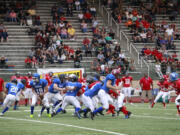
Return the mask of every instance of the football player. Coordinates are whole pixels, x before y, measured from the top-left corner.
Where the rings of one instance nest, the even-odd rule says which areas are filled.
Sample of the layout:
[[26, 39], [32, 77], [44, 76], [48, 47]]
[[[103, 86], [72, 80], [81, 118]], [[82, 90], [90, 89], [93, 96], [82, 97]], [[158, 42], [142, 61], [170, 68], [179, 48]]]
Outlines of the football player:
[[159, 82], [158, 81], [159, 91], [154, 101], [151, 106], [151, 108], [153, 108], [155, 104], [155, 102], [156, 104], [158, 100], [162, 97], [163, 101], [162, 103], [163, 103], [164, 108], [166, 108], [166, 102], [165, 104], [166, 96], [168, 96], [169, 92], [170, 84], [167, 80], [166, 82], [164, 78], [161, 78]]
[[109, 90], [112, 89], [112, 91], [113, 91], [118, 95], [120, 94], [116, 91], [122, 87], [113, 86], [115, 85], [115, 81], [118, 76], [120, 72], [120, 70], [118, 69], [113, 69], [111, 73], [112, 74], [108, 74], [105, 79], [104, 82], [103, 86], [101, 88], [98, 93], [98, 98], [99, 96], [100, 101], [102, 104], [102, 106], [97, 109], [93, 112], [95, 114], [99, 112], [102, 112], [104, 109], [107, 110], [109, 109], [109, 103], [111, 104], [113, 103], [113, 99], [111, 98], [109, 94]]
[[27, 76], [24, 76], [24, 78], [26, 81], [26, 88], [24, 92], [25, 98], [25, 106], [29, 105], [28, 104], [29, 99], [33, 98], [32, 97], [32, 89], [30, 85], [30, 83], [32, 80], [32, 73], [30, 72], [28, 72]]
[[62, 97], [60, 93], [60, 91], [64, 91], [66, 89], [64, 88], [59, 88], [60, 83], [61, 83], [59, 78], [55, 76], [53, 76], [52, 79], [52, 84], [49, 86], [48, 91], [44, 96], [43, 103], [44, 101], [44, 105], [39, 115], [38, 115], [40, 118], [45, 108], [50, 108], [50, 103], [52, 102], [53, 98], [57, 100], [59, 104], [62, 100]]
[[127, 101], [132, 104], [131, 100], [131, 96], [132, 82], [133, 78], [130, 76], [129, 75], [128, 71], [126, 74], [122, 79], [123, 87], [122, 91], [125, 96], [126, 100]]
[[170, 74], [170, 80], [172, 84], [172, 89], [174, 90], [175, 89], [177, 96], [175, 100], [175, 102], [177, 110], [177, 115], [180, 116], [180, 82], [179, 75], [175, 72], [174, 72]]
[[[35, 106], [38, 99], [42, 101], [42, 100], [44, 96], [48, 91], [48, 82], [44, 79], [40, 79], [40, 75], [36, 73], [33, 74], [33, 79], [30, 83], [30, 85], [32, 88], [32, 94], [33, 92], [32, 96], [31, 111], [30, 117], [33, 118], [34, 116], [34, 106]], [[47, 113], [50, 118], [51, 116], [49, 113], [49, 108], [45, 108], [47, 109]], [[44, 108], [44, 106], [43, 106], [41, 110], [45, 109]]]
[[69, 76], [69, 80], [66, 85], [66, 92], [62, 105], [62, 107], [57, 110], [55, 114], [53, 112], [52, 116], [59, 113], [60, 112], [64, 110], [65, 110], [65, 108], [69, 105], [73, 105], [75, 108], [75, 112], [76, 116], [80, 119], [81, 117], [79, 113], [79, 112], [81, 108], [80, 104], [76, 97], [78, 92], [78, 90], [79, 92], [82, 86], [82, 84], [78, 82], [78, 77], [76, 75], [72, 74]]
[[91, 118], [93, 121], [94, 114], [94, 112], [93, 114], [95, 108], [93, 102], [92, 98], [97, 95], [102, 86], [102, 82], [98, 81], [95, 81], [93, 77], [89, 76], [87, 78], [87, 83], [89, 84], [87, 88], [86, 89], [85, 93], [82, 95], [82, 99], [83, 103], [87, 108], [82, 111], [84, 111], [84, 115], [86, 118], [87, 113], [90, 109], [91, 112]]
[[16, 99], [16, 95], [18, 92], [22, 92], [22, 91], [25, 87], [25, 82], [26, 84], [25, 80], [21, 80], [23, 81], [20, 83], [18, 83], [16, 79], [12, 80], [11, 82], [7, 83], [5, 87], [6, 87], [6, 91], [7, 95], [5, 99], [3, 104], [3, 108], [4, 108], [1, 114], [0, 115], [1, 116], [3, 116], [6, 111], [8, 111], [8, 110], [13, 103], [14, 103]]

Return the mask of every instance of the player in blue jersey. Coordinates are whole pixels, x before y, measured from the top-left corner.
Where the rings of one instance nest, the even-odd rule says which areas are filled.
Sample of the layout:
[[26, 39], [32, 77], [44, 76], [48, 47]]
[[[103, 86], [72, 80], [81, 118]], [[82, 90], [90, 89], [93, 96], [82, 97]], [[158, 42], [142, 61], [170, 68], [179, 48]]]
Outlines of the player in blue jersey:
[[79, 113], [81, 106], [80, 108], [80, 104], [76, 97], [77, 93], [81, 90], [82, 84], [78, 82], [78, 77], [76, 75], [72, 74], [69, 76], [69, 80], [66, 85], [66, 92], [62, 105], [62, 107], [57, 110], [56, 113], [57, 114], [62, 111], [66, 109], [65, 108], [69, 105], [73, 105], [75, 108], [75, 112], [76, 116], [80, 119], [81, 117]]
[[93, 102], [92, 98], [96, 96], [101, 88], [102, 86], [102, 82], [98, 81], [99, 80], [94, 80], [94, 78], [90, 76], [88, 76], [87, 79], [87, 83], [89, 84], [85, 92], [82, 96], [82, 98], [83, 104], [88, 108], [84, 109], [85, 114], [84, 112], [84, 116], [86, 117], [88, 111], [90, 110], [91, 112], [91, 118], [93, 121], [94, 114], [93, 114], [95, 107], [93, 103]]
[[[33, 79], [30, 83], [30, 85], [32, 88], [33, 95], [32, 96], [31, 111], [30, 117], [32, 118], [34, 117], [33, 113], [34, 115], [34, 107], [38, 99], [42, 101], [42, 100], [44, 96], [48, 91], [48, 82], [44, 79], [40, 79], [40, 75], [36, 73], [34, 74], [33, 75]], [[51, 116], [49, 113], [49, 108], [45, 108], [47, 109], [47, 113], [50, 118]], [[44, 106], [43, 106], [41, 110], [45, 109], [44, 108]]]
[[38, 114], [39, 118], [42, 114], [45, 108], [49, 108], [50, 107], [50, 103], [53, 102], [53, 98], [54, 99], [58, 102], [54, 104], [59, 104], [62, 100], [62, 95], [61, 97], [60, 91], [64, 91], [65, 89], [65, 87], [60, 87], [62, 88], [58, 87], [61, 85], [61, 81], [60, 80], [57, 76], [53, 76], [52, 79], [52, 84], [49, 86], [48, 91], [44, 96], [43, 103], [44, 101], [44, 106], [39, 115]]
[[16, 95], [16, 102], [15, 100], [14, 108], [12, 109], [17, 110], [18, 109], [17, 104], [18, 106], [18, 102], [20, 101], [20, 95], [23, 95], [24, 97], [24, 92], [23, 94], [22, 90], [25, 90], [26, 82], [25, 78], [24, 80], [23, 78], [20, 83], [19, 81], [17, 85], [18, 89], [18, 93]]
[[95, 114], [99, 112], [101, 112], [105, 109], [106, 111], [109, 107], [110, 106], [108, 105], [113, 103], [113, 99], [111, 98], [109, 94], [109, 90], [112, 89], [112, 91], [113, 91], [118, 95], [120, 94], [117, 92], [120, 88], [121, 90], [121, 86], [115, 86], [115, 81], [119, 74], [120, 74], [120, 70], [118, 69], [113, 69], [111, 73], [112, 74], [108, 74], [103, 82], [104, 82], [104, 83], [102, 87], [100, 91], [99, 89], [98, 96], [99, 97], [101, 104], [102, 102], [102, 107], [100, 107], [93, 112]]
[[[62, 97], [64, 93], [62, 92], [66, 92], [65, 91], [67, 80], [67, 75], [66, 74], [63, 74], [59, 75], [60, 84], [59, 82], [58, 87], [62, 89], [60, 92]], [[53, 112], [55, 113], [57, 108], [60, 108], [58, 107], [62, 105], [62, 99], [60, 100], [56, 100], [56, 101], [53, 106]], [[62, 111], [65, 112], [65, 111], [66, 110]]]
[[16, 99], [16, 95], [18, 91], [17, 82], [16, 78], [15, 80], [14, 78], [11, 82], [7, 83], [5, 87], [6, 88], [6, 92], [5, 90], [6, 94], [7, 94], [5, 99], [3, 103], [3, 108], [4, 108], [1, 114], [0, 115], [1, 116], [3, 116], [6, 111], [8, 111], [8, 110], [13, 103], [14, 103]]

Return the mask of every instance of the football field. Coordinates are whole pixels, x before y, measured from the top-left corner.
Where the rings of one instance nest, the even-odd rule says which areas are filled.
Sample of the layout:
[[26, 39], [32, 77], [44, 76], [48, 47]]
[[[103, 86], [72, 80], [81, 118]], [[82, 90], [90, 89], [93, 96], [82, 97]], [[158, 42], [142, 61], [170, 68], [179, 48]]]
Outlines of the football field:
[[[127, 105], [127, 109], [132, 112], [131, 119], [124, 119], [124, 116], [121, 112], [120, 116], [113, 117], [110, 115], [100, 116], [96, 116], [94, 120], [87, 118], [78, 119], [78, 118], [73, 116], [74, 109], [71, 107], [67, 108], [67, 114], [59, 114], [54, 117], [50, 118], [46, 116], [46, 110], [43, 115], [39, 119], [38, 114], [41, 108], [39, 107], [35, 107], [35, 111], [34, 118], [29, 118], [30, 111], [30, 107], [19, 106], [19, 110], [15, 111], [11, 109], [7, 112], [4, 116], [0, 117], [0, 135], [180, 135], [180, 116], [177, 116], [175, 105], [174, 103], [168, 104], [166, 109], [163, 108], [162, 104], [157, 103], [153, 109], [149, 109], [149, 104], [141, 104]], [[2, 111], [2, 108], [0, 108], [0, 111]]]

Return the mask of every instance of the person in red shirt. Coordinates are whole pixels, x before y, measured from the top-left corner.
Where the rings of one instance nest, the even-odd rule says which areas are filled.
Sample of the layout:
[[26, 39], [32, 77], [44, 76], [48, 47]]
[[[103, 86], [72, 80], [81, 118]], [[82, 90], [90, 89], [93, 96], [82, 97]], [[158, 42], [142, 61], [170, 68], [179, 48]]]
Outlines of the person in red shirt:
[[33, 98], [32, 97], [32, 89], [30, 85], [30, 81], [32, 81], [32, 73], [30, 72], [28, 72], [27, 76], [24, 76], [24, 78], [26, 81], [26, 88], [24, 92], [25, 100], [25, 106], [29, 105], [28, 104], [29, 99]]
[[30, 57], [28, 55], [27, 58], [25, 60], [25, 68], [32, 68], [32, 61]]
[[4, 81], [1, 77], [0, 79], [0, 105], [4, 104], [3, 103], [3, 97], [4, 85]]
[[152, 96], [153, 82], [151, 78], [149, 77], [148, 76], [145, 72], [144, 77], [141, 78], [139, 82], [142, 92], [142, 99], [141, 100], [143, 103], [146, 97], [146, 94], [149, 100], [149, 103], [153, 102], [152, 101]]
[[22, 75], [21, 77], [19, 72], [15, 72], [17, 73], [13, 76], [11, 76], [10, 80], [14, 80], [15, 79], [20, 83], [23, 78]]
[[125, 73], [127, 74], [122, 78], [122, 82], [123, 88], [122, 90], [124, 95], [125, 95], [126, 101], [129, 101], [129, 103], [133, 103], [131, 101], [131, 96], [132, 82], [133, 79], [130, 75], [129, 77], [129, 73]]
[[49, 87], [52, 83], [53, 72], [49, 72], [49, 73], [45, 75], [45, 79], [48, 81], [48, 85]]
[[92, 16], [90, 12], [88, 10], [84, 15], [85, 21], [91, 23], [92, 21]]
[[177, 110], [177, 115], [180, 116], [180, 79], [173, 81], [172, 84], [172, 89], [175, 89], [177, 97], [176, 96], [175, 102]]
[[154, 101], [151, 106], [151, 108], [153, 108], [155, 104], [155, 102], [156, 104], [158, 100], [162, 97], [163, 101], [163, 105], [165, 109], [166, 107], [166, 102], [165, 104], [166, 96], [168, 96], [169, 92], [170, 84], [170, 82], [164, 80], [166, 79], [162, 78], [161, 78], [157, 85], [159, 86], [159, 91]]

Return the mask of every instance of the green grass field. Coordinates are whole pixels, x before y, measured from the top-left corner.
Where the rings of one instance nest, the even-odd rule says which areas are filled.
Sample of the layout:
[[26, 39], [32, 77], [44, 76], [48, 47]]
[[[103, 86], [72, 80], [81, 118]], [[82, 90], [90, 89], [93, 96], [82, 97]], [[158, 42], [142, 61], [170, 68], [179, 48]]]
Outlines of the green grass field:
[[[132, 111], [133, 114], [130, 119], [124, 119], [124, 116], [122, 114], [117, 117], [113, 117], [110, 115], [100, 116], [96, 117], [93, 121], [89, 118], [90, 119], [78, 119], [72, 115], [73, 111], [73, 108], [68, 108], [66, 114], [59, 114], [55, 117], [51, 118], [46, 117], [46, 111], [41, 118], [38, 118], [38, 114], [41, 107], [35, 107], [36, 112], [35, 113], [34, 118], [29, 118], [29, 113], [30, 107], [22, 107], [24, 106], [19, 107], [19, 110], [15, 111], [11, 109], [2, 117], [0, 117], [0, 135], [112, 135], [114, 134], [119, 135], [123, 134], [130, 135], [180, 135], [180, 116], [176, 116], [176, 111], [175, 104], [167, 104], [167, 109], [163, 108], [162, 104], [156, 104], [153, 109], [149, 109], [148, 104], [141, 104], [127, 105], [128, 110]], [[0, 111], [3, 109], [1, 107]]]

